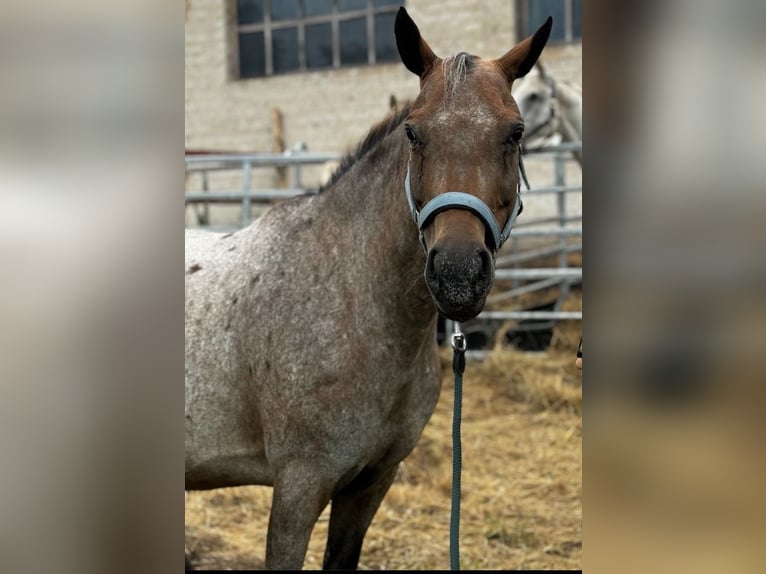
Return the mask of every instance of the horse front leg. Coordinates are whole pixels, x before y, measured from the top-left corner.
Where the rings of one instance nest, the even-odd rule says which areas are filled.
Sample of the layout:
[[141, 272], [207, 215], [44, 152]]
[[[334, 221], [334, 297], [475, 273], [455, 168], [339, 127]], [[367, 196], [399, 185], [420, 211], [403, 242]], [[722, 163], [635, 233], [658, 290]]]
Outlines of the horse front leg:
[[301, 465], [294, 465], [279, 472], [275, 481], [267, 537], [265, 570], [302, 570], [307, 548], [313, 528], [319, 516], [329, 502], [332, 489], [329, 482], [316, 475], [317, 466]]
[[398, 464], [381, 471], [371, 473], [364, 471], [347, 486], [332, 498], [332, 502], [327, 545], [324, 556], [323, 570], [348, 570], [357, 569], [363, 541], [368, 528], [384, 497], [396, 476]]

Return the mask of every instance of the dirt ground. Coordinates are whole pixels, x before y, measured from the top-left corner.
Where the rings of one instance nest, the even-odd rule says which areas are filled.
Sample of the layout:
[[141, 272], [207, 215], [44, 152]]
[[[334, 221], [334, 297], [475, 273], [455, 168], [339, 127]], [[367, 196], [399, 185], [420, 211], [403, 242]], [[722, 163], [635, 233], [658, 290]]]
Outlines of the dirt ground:
[[[469, 359], [464, 379], [462, 436], [463, 458], [460, 545], [462, 569], [582, 569], [582, 404], [581, 373], [573, 366], [581, 325], [577, 321], [556, 329], [550, 349], [542, 354], [496, 348], [486, 359]], [[385, 498], [367, 534], [360, 560], [360, 569], [449, 569], [449, 529], [452, 452], [451, 437], [453, 390], [450, 349], [441, 353], [444, 374], [442, 392], [437, 408], [414, 451], [402, 463], [396, 481]], [[271, 496], [269, 487], [238, 487], [211, 491], [186, 493], [186, 551], [195, 569], [262, 569]], [[314, 528], [304, 568], [320, 570], [327, 532], [329, 507]], [[578, 293], [563, 309], [582, 309]]]

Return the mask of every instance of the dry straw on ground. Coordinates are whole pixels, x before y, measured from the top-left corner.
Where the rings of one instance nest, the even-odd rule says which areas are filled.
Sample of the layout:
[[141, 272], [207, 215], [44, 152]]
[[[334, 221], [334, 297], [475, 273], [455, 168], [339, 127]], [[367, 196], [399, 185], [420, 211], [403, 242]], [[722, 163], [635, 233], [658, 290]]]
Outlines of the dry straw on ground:
[[[460, 546], [462, 569], [580, 569], [582, 553], [581, 373], [573, 366], [580, 329], [579, 323], [559, 325], [548, 352], [533, 354], [498, 348], [484, 360], [469, 360], [464, 379], [462, 437], [463, 453], [461, 535]], [[414, 451], [401, 465], [399, 474], [367, 533], [359, 569], [448, 569], [453, 387], [450, 350], [442, 351], [443, 389], [437, 408]], [[196, 569], [262, 569], [271, 492], [269, 487], [239, 487], [186, 494], [186, 549]], [[320, 569], [329, 516], [327, 509], [314, 529], [304, 568]], [[573, 295], [564, 308], [581, 309], [579, 294]]]

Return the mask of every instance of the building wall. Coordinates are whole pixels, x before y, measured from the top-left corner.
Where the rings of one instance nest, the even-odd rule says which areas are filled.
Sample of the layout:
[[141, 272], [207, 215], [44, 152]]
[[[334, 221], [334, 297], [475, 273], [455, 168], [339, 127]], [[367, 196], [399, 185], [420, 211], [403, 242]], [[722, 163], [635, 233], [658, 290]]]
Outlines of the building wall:
[[[237, 42], [233, 0], [190, 0], [187, 11], [186, 36], [186, 148], [249, 151], [270, 151], [272, 147], [271, 109], [277, 106], [283, 114], [284, 140], [287, 148], [304, 141], [311, 151], [345, 152], [364, 136], [370, 127], [387, 113], [391, 96], [402, 102], [418, 95], [419, 80], [400, 63], [383, 64], [242, 80], [237, 78], [236, 67]], [[499, 57], [516, 42], [514, 0], [487, 0], [477, 3], [460, 0], [407, 0], [406, 7], [436, 55], [447, 56], [464, 51], [487, 58]], [[545, 49], [543, 60], [555, 77], [581, 84], [581, 43], [565, 45], [550, 45]], [[254, 173], [254, 185], [266, 187], [276, 185], [276, 171], [271, 169]], [[323, 170], [316, 168], [304, 172], [304, 184], [318, 185]]]

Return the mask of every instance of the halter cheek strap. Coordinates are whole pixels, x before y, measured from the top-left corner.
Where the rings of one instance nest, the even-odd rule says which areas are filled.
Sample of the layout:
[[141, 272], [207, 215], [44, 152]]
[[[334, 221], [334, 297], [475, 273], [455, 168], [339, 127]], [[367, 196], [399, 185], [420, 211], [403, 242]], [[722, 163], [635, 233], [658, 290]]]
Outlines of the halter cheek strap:
[[[489, 233], [492, 244], [489, 246], [494, 253], [498, 251], [510, 235], [511, 229], [522, 208], [520, 185], [517, 189], [516, 198], [513, 209], [504, 226], [501, 230], [493, 213], [486, 203], [476, 196], [462, 192], [447, 192], [438, 195], [426, 204], [421, 211], [417, 210], [412, 193], [410, 179], [410, 163], [408, 159], [405, 190], [410, 210], [414, 220], [418, 227], [421, 244], [426, 249], [423, 231], [433, 220], [438, 213], [451, 209], [462, 209], [470, 211], [476, 215], [484, 224]], [[520, 171], [525, 184], [529, 190], [529, 185], [520, 155]]]

